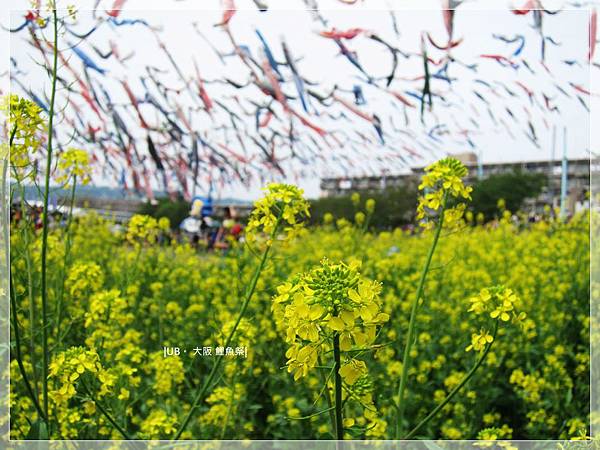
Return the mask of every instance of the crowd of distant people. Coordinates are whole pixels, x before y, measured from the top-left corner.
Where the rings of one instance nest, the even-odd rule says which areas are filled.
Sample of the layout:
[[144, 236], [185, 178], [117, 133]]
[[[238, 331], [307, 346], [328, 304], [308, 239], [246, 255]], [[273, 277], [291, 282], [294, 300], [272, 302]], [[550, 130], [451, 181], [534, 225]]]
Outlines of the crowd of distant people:
[[212, 207], [209, 211], [201, 205], [193, 203], [190, 216], [183, 220], [178, 229], [177, 237], [180, 242], [186, 240], [197, 248], [203, 248], [209, 250], [225, 250], [229, 249], [232, 243], [240, 240], [243, 230], [243, 226], [237, 219], [237, 215], [235, 209], [228, 206], [224, 208], [222, 217], [215, 217], [212, 213]]
[[[19, 225], [25, 218], [32, 225], [35, 230], [40, 230], [43, 226], [43, 206], [28, 205], [25, 211], [23, 211], [20, 204], [16, 203], [12, 205], [10, 212], [10, 219], [12, 224]], [[48, 223], [50, 228], [56, 228], [66, 224], [67, 216], [59, 211], [54, 211], [49, 214]]]
[[[167, 232], [161, 233], [158, 244], [164, 244], [172, 242], [187, 243], [200, 250], [210, 251], [214, 250], [227, 251], [233, 243], [239, 241], [242, 237], [244, 228], [242, 222], [238, 219], [236, 211], [233, 207], [228, 206], [222, 209], [220, 214], [216, 214], [210, 201], [194, 200], [188, 217], [183, 220], [181, 224]], [[19, 203], [13, 203], [11, 210], [11, 222], [15, 227], [22, 223], [24, 219], [35, 230], [40, 230], [43, 226], [43, 207], [35, 205], [27, 205], [24, 211]], [[60, 228], [66, 226], [68, 215], [56, 210], [49, 213], [48, 222], [50, 228]], [[126, 230], [127, 224], [117, 220], [113, 225], [112, 230], [120, 233]]]

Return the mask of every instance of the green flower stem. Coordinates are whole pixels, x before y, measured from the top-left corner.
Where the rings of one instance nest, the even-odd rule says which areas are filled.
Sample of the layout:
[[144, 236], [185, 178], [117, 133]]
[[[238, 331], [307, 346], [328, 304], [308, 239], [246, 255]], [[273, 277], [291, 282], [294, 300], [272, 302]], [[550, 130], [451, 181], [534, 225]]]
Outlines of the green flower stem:
[[426, 259], [417, 289], [416, 295], [413, 302], [410, 315], [408, 332], [402, 362], [402, 373], [399, 385], [398, 393], [397, 417], [395, 435], [398, 440], [402, 430], [402, 423], [404, 418], [405, 404], [405, 394], [406, 390], [408, 373], [411, 362], [410, 352], [412, 348], [416, 325], [416, 315], [420, 298], [422, 296], [426, 279], [429, 269], [441, 232], [443, 226], [445, 209], [447, 194], [444, 194], [439, 219], [437, 223], [433, 240]]
[[[30, 225], [28, 217], [24, 212], [26, 211], [25, 194], [25, 190], [17, 169], [15, 166], [11, 166], [16, 183], [19, 190], [20, 200], [20, 207], [23, 215], [21, 219], [21, 233], [24, 238], [24, 256], [26, 264], [27, 280], [27, 293], [29, 308], [29, 320], [30, 356], [32, 364], [32, 372], [33, 389], [37, 399], [39, 395], [38, 386], [38, 374], [35, 351], [36, 347], [35, 341], [36, 329], [36, 308], [33, 293], [34, 289], [33, 284], [32, 266], [30, 248]], [[14, 137], [17, 130], [16, 124], [11, 134], [9, 142], [9, 149], [12, 148]], [[8, 226], [6, 230], [8, 248], [10, 240]], [[10, 252], [6, 251], [8, 261], [10, 258]], [[9, 261], [6, 266], [10, 267]]]
[[342, 398], [342, 380], [339, 371], [341, 367], [341, 356], [340, 351], [339, 332], [334, 332], [333, 343], [335, 366], [335, 421], [336, 425], [335, 430], [337, 440], [343, 440], [344, 428], [343, 429]]
[[[266, 264], [270, 251], [281, 221], [281, 213], [271, 234], [267, 245], [263, 253], [259, 264], [254, 272], [253, 277], [247, 290], [246, 295], [236, 321], [226, 340], [224, 347], [228, 347], [232, 340], [242, 319], [244, 316], [250, 301], [255, 291], [257, 283], [263, 269]], [[195, 411], [200, 405], [216, 374], [224, 358], [217, 358], [206, 380], [198, 390], [193, 400], [192, 405], [173, 439], [178, 440], [190, 421]]]
[[[11, 131], [9, 139], [9, 150], [3, 162], [2, 177], [2, 185], [1, 190], [3, 210], [3, 217], [2, 215], [3, 224], [6, 225], [5, 230], [5, 236], [8, 236], [6, 230], [8, 230], [8, 223], [3, 222], [9, 217], [7, 214], [9, 208], [7, 208], [6, 195], [6, 191], [8, 171], [9, 166], [10, 162], [10, 149], [12, 146], [17, 130], [17, 126], [16, 123]], [[9, 248], [9, 241], [5, 241], [6, 250]], [[6, 251], [6, 255], [10, 254]], [[9, 201], [8, 205], [12, 204]], [[8, 262], [8, 255], [7, 260]]]
[[61, 328], [60, 326], [62, 318], [62, 305], [64, 298], [64, 293], [66, 277], [66, 269], [70, 261], [70, 254], [72, 243], [70, 231], [72, 221], [76, 188], [77, 176], [73, 175], [73, 184], [71, 188], [69, 214], [65, 230], [66, 241], [65, 242], [65, 253], [63, 261], [63, 265], [61, 270], [60, 285], [60, 293], [58, 297], [56, 309], [56, 318], [55, 322], [57, 339], [56, 348], [60, 350], [62, 342]]
[[[330, 372], [326, 378], [322, 371], [318, 371], [324, 386], [324, 391], [326, 395], [326, 399], [328, 406], [328, 410], [333, 430], [336, 426], [336, 421], [335, 416], [333, 410], [334, 408], [328, 386], [328, 382], [331, 374], [335, 369], [335, 364], [333, 368]], [[319, 355], [318, 357], [318, 362], [321, 367], [323, 367], [323, 364]]]
[[318, 412], [308, 415], [300, 417], [293, 417], [287, 416], [286, 419], [291, 420], [305, 420], [309, 419], [313, 417], [316, 417], [327, 412], [331, 412], [334, 408], [335, 410], [335, 405], [331, 407], [327, 408]]
[[[368, 212], [364, 222], [358, 231], [358, 236], [354, 234], [353, 244], [351, 254], [355, 254], [359, 246], [363, 244], [364, 238], [368, 230], [369, 225], [373, 214]], [[362, 255], [362, 250], [361, 253]]]
[[39, 415], [46, 424], [48, 428], [47, 417], [39, 404], [39, 400], [33, 391], [24, 367], [22, 361], [21, 343], [17, 313], [16, 293], [14, 291], [12, 283], [12, 273], [10, 276], [11, 284], [10, 288], [11, 292], [10, 298], [11, 302], [11, 312], [15, 341], [15, 358], [16, 360], [27, 391]]
[[[37, 326], [36, 319], [37, 314], [36, 309], [36, 304], [34, 298], [33, 265], [31, 258], [31, 224], [25, 213], [22, 218], [21, 233], [24, 238], [24, 256], [26, 265], [27, 279], [27, 295], [29, 306], [29, 327], [30, 353], [33, 369], [33, 374], [34, 390], [38, 395], [38, 370], [36, 362], [36, 336], [37, 332], [36, 327]], [[20, 206], [22, 212], [26, 211], [25, 194], [25, 189], [19, 178], [15, 168], [15, 175], [20, 193]]]
[[230, 398], [227, 405], [227, 411], [226, 415], [221, 432], [220, 438], [222, 441], [225, 437], [232, 411], [235, 398], [235, 384], [236, 378], [234, 374], [231, 383], [231, 393]]
[[452, 399], [472, 377], [483, 362], [487, 356], [496, 338], [498, 327], [498, 321], [496, 321], [493, 337], [493, 341], [487, 345], [484, 351], [476, 363], [471, 369], [463, 378], [459, 384], [447, 395], [445, 399], [441, 402], [417, 425], [402, 439], [406, 440], [409, 439], [420, 429], [425, 425], [443, 409], [446, 404], [452, 400]]
[[[10, 268], [10, 238], [9, 229], [10, 219], [9, 206], [7, 209], [6, 194], [6, 190], [7, 174], [9, 161], [7, 156], [3, 163], [2, 176], [1, 198], [2, 206], [2, 218], [1, 218], [3, 230], [5, 263], [7, 268]], [[8, 205], [12, 204], [8, 201]]]
[[[10, 270], [10, 206], [13, 201], [6, 202], [7, 196], [6, 190], [8, 178], [8, 170], [10, 162], [10, 149], [12, 145], [17, 131], [17, 127], [16, 123], [11, 132], [9, 140], [9, 150], [3, 162], [1, 194], [2, 210], [2, 223], [4, 239], [5, 263], [8, 270]], [[9, 291], [11, 291], [11, 286], [9, 286]]]
[[48, 210], [51, 168], [52, 162], [52, 150], [54, 107], [56, 92], [57, 75], [58, 39], [58, 20], [56, 6], [53, 9], [53, 60], [51, 88], [51, 95], [49, 109], [47, 155], [45, 178], [45, 184], [43, 200], [43, 220], [42, 239], [41, 262], [41, 287], [42, 309], [42, 345], [43, 349], [42, 386], [44, 413], [48, 417], [48, 365], [49, 359], [48, 342], [47, 279], [47, 252], [48, 230]]
[[363, 228], [363, 235], [368, 231], [371, 220], [373, 216], [373, 212], [367, 212], [365, 222]]
[[84, 390], [100, 411], [106, 418], [118, 431], [126, 440], [131, 440], [131, 438], [123, 428], [117, 423], [103, 406], [97, 400], [93, 395], [91, 391], [87, 386], [82, 379], [82, 385]]

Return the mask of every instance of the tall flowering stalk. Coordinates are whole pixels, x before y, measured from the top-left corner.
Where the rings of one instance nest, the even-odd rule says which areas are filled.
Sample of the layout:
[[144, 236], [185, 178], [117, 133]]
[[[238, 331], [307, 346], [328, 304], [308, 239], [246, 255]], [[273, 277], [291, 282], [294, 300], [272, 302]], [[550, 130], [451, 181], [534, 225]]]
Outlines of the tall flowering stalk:
[[518, 312], [520, 300], [512, 290], [500, 285], [482, 289], [477, 295], [470, 299], [470, 306], [468, 310], [478, 321], [482, 322], [479, 333], [473, 333], [471, 337], [471, 343], [464, 349], [468, 352], [473, 351], [480, 354], [473, 366], [441, 402], [406, 435], [402, 439], [410, 439], [448, 404], [457, 393], [465, 386], [485, 360], [495, 340], [500, 326], [508, 323], [521, 324], [526, 317], [525, 312]]
[[409, 369], [411, 365], [411, 353], [416, 327], [416, 315], [423, 292], [430, 266], [443, 226], [449, 227], [455, 225], [462, 219], [466, 206], [463, 202], [451, 207], [449, 203], [451, 199], [457, 201], [470, 198], [471, 187], [466, 187], [461, 179], [466, 176], [468, 172], [465, 166], [459, 161], [453, 158], [445, 158], [427, 167], [426, 172], [419, 187], [419, 191], [426, 191], [419, 198], [417, 210], [417, 219], [422, 220], [421, 225], [427, 229], [435, 228], [432, 244], [429, 249], [412, 305], [402, 362], [402, 373], [398, 388], [398, 396], [396, 430], [396, 439], [400, 438], [404, 417], [407, 380]]
[[[37, 392], [37, 378], [34, 373], [35, 382], [32, 390], [27, 380], [19, 350], [17, 357], [24, 380], [32, 397], [33, 402], [41, 418], [44, 422], [42, 430], [38, 422], [32, 426], [32, 430], [37, 427], [39, 437], [49, 434], [48, 373], [50, 355], [48, 336], [50, 326], [48, 311], [47, 261], [48, 247], [48, 211], [50, 184], [50, 179], [52, 171], [55, 104], [58, 64], [58, 28], [59, 24], [56, 6], [53, 1], [48, 3], [52, 14], [53, 35], [52, 44], [53, 54], [52, 65], [50, 69], [51, 87], [47, 127], [47, 147], [43, 194], [42, 235], [41, 248], [41, 300], [42, 372], [41, 376], [42, 398], [42, 404], [38, 405]], [[21, 181], [31, 176], [35, 178], [36, 170], [27, 173], [27, 169], [31, 166], [31, 156], [41, 144], [38, 135], [45, 123], [41, 116], [41, 111], [37, 105], [13, 95], [9, 98], [11, 133], [9, 146], [11, 151], [10, 160], [16, 183], [20, 187], [21, 205], [24, 212], [24, 189]], [[32, 347], [32, 355], [36, 344], [33, 342], [35, 317], [34, 297], [32, 293], [32, 283], [30, 259], [28, 253], [26, 255], [28, 271], [30, 300], [30, 319]], [[16, 302], [12, 303], [15, 338], [19, 341], [19, 333], [16, 310]]]
[[85, 186], [91, 180], [91, 171], [89, 157], [88, 153], [84, 150], [74, 148], [70, 148], [61, 154], [57, 166], [59, 173], [55, 180], [70, 188], [69, 209], [67, 223], [64, 231], [65, 239], [65, 252], [60, 277], [59, 293], [56, 305], [55, 318], [55, 324], [57, 344], [57, 348], [60, 348], [62, 340], [61, 335], [62, 308], [64, 293], [64, 286], [66, 278], [66, 269], [70, 264], [72, 240], [71, 229], [76, 190], [78, 181]]
[[416, 327], [416, 315], [433, 255], [440, 237], [442, 229], [455, 227], [461, 223], [466, 204], [460, 201], [470, 199], [471, 187], [465, 187], [462, 180], [467, 174], [467, 169], [457, 159], [445, 158], [426, 168], [419, 190], [425, 191], [424, 195], [420, 196], [417, 211], [417, 218], [423, 220], [422, 225], [427, 229], [434, 229], [434, 236], [421, 275], [412, 305], [402, 364], [402, 372], [398, 390], [396, 438], [410, 439], [424, 426], [443, 409], [473, 376], [487, 356], [495, 340], [500, 325], [509, 321], [520, 322], [525, 318], [525, 314], [516, 312], [519, 300], [512, 290], [499, 286], [483, 289], [475, 296], [470, 299], [470, 307], [468, 311], [483, 322], [479, 332], [471, 335], [471, 343], [464, 350], [478, 352], [479, 356], [474, 365], [440, 403], [407, 434], [402, 435], [406, 400], [407, 377], [411, 366], [411, 353]]
[[[39, 106], [30, 100], [21, 98], [14, 93], [4, 98], [0, 108], [7, 115], [10, 132], [8, 148], [9, 154], [4, 167], [4, 178], [9, 167], [19, 193], [21, 210], [25, 212], [25, 188], [23, 182], [30, 178], [35, 179], [36, 172], [33, 162], [36, 153], [42, 145], [42, 140], [41, 136], [47, 124], [43, 117], [43, 112]], [[33, 265], [30, 247], [31, 238], [30, 223], [26, 214], [22, 219], [21, 232], [25, 242], [24, 256], [26, 263], [28, 301], [29, 299], [29, 327], [30, 349], [32, 361], [35, 361], [36, 309], [34, 299]], [[38, 403], [38, 382], [39, 378], [35, 364], [32, 371], [32, 383], [35, 396], [34, 403]], [[7, 226], [6, 231], [7, 246], [9, 245], [8, 230]], [[15, 338], [19, 332], [15, 327]], [[10, 251], [5, 254], [10, 258]], [[11, 190], [11, 200], [14, 192]], [[14, 327], [19, 326], [15, 321]], [[12, 204], [12, 200], [6, 204]]]
[[381, 289], [380, 283], [364, 279], [358, 271], [358, 264], [334, 264], [324, 259], [320, 265], [309, 272], [296, 276], [278, 288], [278, 295], [273, 298], [273, 308], [276, 319], [286, 334], [286, 341], [290, 346], [286, 353], [288, 372], [293, 373], [295, 381], [305, 376], [321, 362], [327, 354], [334, 353], [330, 376], [333, 372], [334, 398], [333, 402], [327, 392], [328, 408], [318, 414], [335, 410], [331, 417], [335, 438], [341, 441], [344, 437], [344, 426], [351, 427], [354, 419], [343, 420], [343, 403], [351, 399], [358, 402], [365, 410], [368, 417], [377, 425], [376, 413], [371, 393], [372, 389], [365, 362], [356, 357], [369, 349], [375, 341], [378, 327], [389, 320], [389, 315], [381, 311], [382, 305], [379, 296]]
[[[238, 316], [226, 339], [224, 347], [228, 347], [232, 341], [256, 289], [256, 285], [267, 262], [275, 240], [282, 234], [284, 239], [290, 239], [296, 235], [302, 227], [300, 220], [309, 215], [309, 204], [303, 197], [303, 191], [295, 186], [283, 184], [272, 183], [267, 188], [267, 194], [261, 199], [256, 202], [246, 229], [246, 238], [249, 244], [258, 244], [264, 236], [262, 255], [246, 290]], [[174, 437], [176, 441], [185, 430], [193, 415], [204, 400], [224, 358], [217, 358], [209, 374], [205, 380], [199, 387], [194, 397], [190, 408]]]
[[[16, 95], [10, 95], [3, 100], [2, 111], [7, 115], [10, 132], [8, 147], [8, 153], [4, 162], [2, 177], [2, 195], [3, 209], [6, 208], [6, 198], [5, 187], [7, 180], [7, 173], [9, 164], [14, 174], [16, 183], [21, 187], [21, 204], [24, 197], [20, 174], [23, 168], [29, 165], [29, 154], [36, 150], [39, 144], [37, 135], [44, 125], [44, 121], [41, 116], [41, 109], [33, 102], [20, 98]], [[23, 363], [24, 357], [21, 346], [21, 337], [17, 312], [16, 293], [12, 281], [14, 280], [10, 272], [10, 302], [11, 318], [15, 340], [15, 358], [28, 394], [36, 410], [46, 429], [48, 429], [48, 416], [39, 401], [37, 393], [37, 378], [34, 370], [32, 383], [30, 381]], [[32, 286], [30, 280], [29, 284], [30, 302], [30, 317], [32, 329], [34, 324]], [[5, 232], [4, 237], [6, 246], [10, 246], [10, 239], [8, 233], [8, 224], [5, 224]], [[31, 280], [31, 268], [28, 263], [28, 275]], [[3, 220], [7, 219], [8, 211], [3, 212]], [[7, 264], [9, 261], [9, 252], [7, 247], [6, 252]], [[34, 347], [32, 343], [32, 356], [34, 353]], [[33, 331], [31, 337], [33, 343]]]
[[[20, 190], [21, 204], [24, 211], [24, 189], [22, 181], [31, 175], [27, 172], [31, 165], [32, 156], [41, 144], [39, 136], [45, 124], [41, 109], [34, 103], [13, 94], [4, 98], [0, 108], [7, 116], [7, 121], [10, 132], [8, 144], [9, 153], [4, 161], [2, 194], [3, 202], [6, 198], [5, 187], [8, 167], [10, 167], [16, 183]], [[36, 365], [32, 363], [32, 380], [27, 374], [24, 366], [20, 328], [18, 320], [16, 294], [13, 284], [13, 276], [10, 272], [10, 285], [11, 317], [15, 340], [15, 357], [28, 394], [38, 414], [47, 431], [48, 428], [48, 417], [46, 411], [40, 403], [38, 393], [38, 377], [35, 369]], [[29, 250], [29, 230], [24, 228], [24, 234], [27, 238], [25, 256], [27, 263], [27, 267], [29, 302], [29, 312], [31, 348], [31, 360], [35, 363], [35, 344], [34, 340], [35, 320], [35, 312], [33, 291], [32, 272]], [[4, 238], [8, 247], [10, 240], [6, 225]], [[8, 259], [10, 254], [7, 247], [6, 255]]]
[[52, 4], [53, 42], [53, 59], [51, 71], [51, 94], [49, 108], [48, 133], [45, 178], [43, 194], [43, 218], [41, 260], [41, 288], [42, 310], [42, 344], [43, 350], [42, 381], [43, 406], [46, 418], [48, 415], [48, 367], [49, 361], [48, 330], [49, 326], [48, 319], [48, 303], [47, 270], [48, 228], [48, 207], [49, 201], [50, 179], [52, 166], [53, 146], [52, 148], [54, 131], [53, 127], [58, 65], [57, 61], [58, 55], [58, 19], [56, 6]]

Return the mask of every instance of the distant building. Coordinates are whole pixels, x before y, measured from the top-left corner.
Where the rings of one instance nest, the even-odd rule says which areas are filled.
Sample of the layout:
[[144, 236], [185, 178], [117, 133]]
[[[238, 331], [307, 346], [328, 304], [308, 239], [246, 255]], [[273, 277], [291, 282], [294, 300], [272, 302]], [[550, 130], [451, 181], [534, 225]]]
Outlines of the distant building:
[[410, 183], [417, 183], [418, 177], [414, 172], [405, 174], [363, 177], [322, 178], [320, 183], [320, 187], [322, 192], [322, 196], [327, 197], [342, 196], [357, 191], [368, 191], [373, 192], [380, 191], [391, 188], [406, 186]]
[[[548, 180], [547, 185], [538, 198], [528, 200], [524, 209], [529, 212], [541, 212], [544, 205], [560, 206], [562, 170], [562, 159], [551, 161], [522, 161], [478, 164], [477, 156], [474, 152], [451, 155], [462, 161], [469, 170], [469, 174], [466, 179], [466, 184], [472, 184], [477, 181], [480, 173], [484, 178], [493, 175], [520, 171], [526, 173], [539, 173], [547, 176]], [[415, 167], [405, 174], [359, 177], [322, 178], [320, 185], [323, 197], [339, 196], [349, 194], [355, 191], [379, 191], [391, 188], [405, 186], [418, 183], [424, 172], [424, 167]], [[590, 186], [590, 159], [586, 158], [568, 159], [567, 168], [567, 212], [571, 213], [580, 208], [585, 207]]]

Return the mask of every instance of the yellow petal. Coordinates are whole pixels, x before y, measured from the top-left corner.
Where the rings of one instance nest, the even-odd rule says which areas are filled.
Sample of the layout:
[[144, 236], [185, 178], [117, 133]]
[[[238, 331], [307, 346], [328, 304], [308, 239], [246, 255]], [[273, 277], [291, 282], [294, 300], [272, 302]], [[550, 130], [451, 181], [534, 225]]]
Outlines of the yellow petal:
[[362, 298], [366, 300], [370, 300], [372, 297], [373, 291], [369, 283], [360, 283], [358, 289], [359, 293]]
[[331, 317], [329, 320], [327, 325], [333, 330], [336, 331], [340, 331], [344, 330], [345, 326], [345, 325], [343, 321], [340, 317]]
[[361, 302], [361, 298], [357, 291], [354, 289], [350, 289], [348, 292], [348, 297], [353, 301], [359, 303]]
[[323, 314], [325, 310], [323, 306], [316, 304], [318, 305], [313, 305], [310, 309], [310, 320], [316, 320], [320, 318]]
[[340, 317], [345, 324], [350, 327], [354, 324], [354, 314], [353, 312], [344, 310], [340, 313]]
[[349, 351], [352, 347], [352, 341], [349, 333], [342, 333], [340, 336], [340, 350], [343, 351]]
[[295, 311], [298, 316], [302, 317], [306, 317], [308, 316], [310, 311], [308, 305], [307, 305], [303, 303], [297, 305]]
[[367, 341], [367, 335], [364, 333], [360, 332], [356, 332], [352, 334], [354, 338], [355, 344], [359, 347], [366, 345]]

